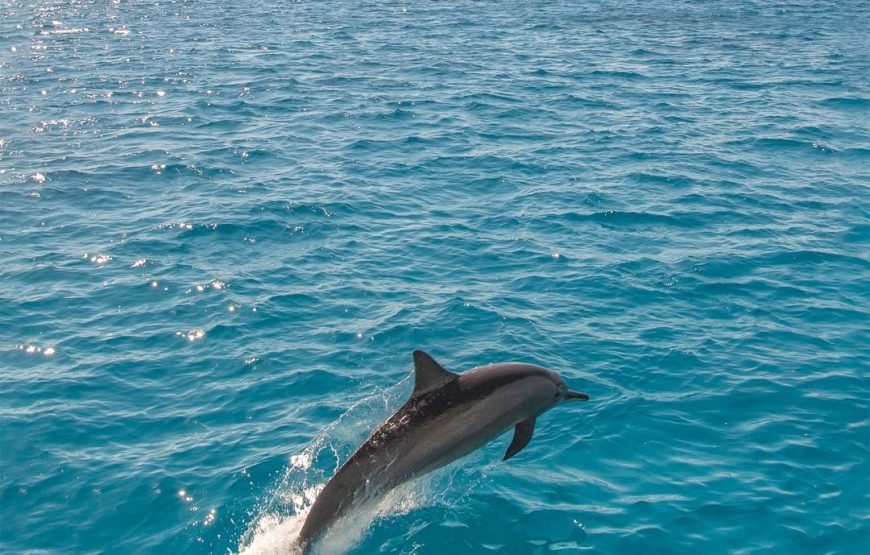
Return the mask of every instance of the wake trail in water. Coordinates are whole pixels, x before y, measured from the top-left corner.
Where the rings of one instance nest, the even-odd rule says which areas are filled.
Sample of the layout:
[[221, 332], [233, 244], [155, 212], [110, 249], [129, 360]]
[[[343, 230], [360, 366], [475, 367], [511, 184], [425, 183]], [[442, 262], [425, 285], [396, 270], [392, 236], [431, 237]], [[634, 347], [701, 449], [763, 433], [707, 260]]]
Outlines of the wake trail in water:
[[[313, 503], [332, 475], [349, 456], [349, 452], [397, 408], [407, 394], [409, 377], [386, 389], [377, 392], [359, 401], [328, 427], [300, 454], [292, 455], [285, 474], [259, 513], [252, 521], [240, 542], [239, 555], [271, 555], [295, 553], [294, 546]], [[381, 518], [406, 514], [415, 509], [439, 502], [453, 503], [448, 492], [458, 492], [460, 497], [466, 494], [497, 461], [486, 464], [473, 464], [466, 467], [476, 469], [468, 475], [461, 470], [465, 467], [455, 462], [422, 478], [401, 485], [374, 498], [338, 521], [313, 548], [313, 554], [344, 553], [359, 545], [375, 521]]]
[[[410, 376], [391, 387], [378, 391], [359, 401], [329, 426], [300, 454], [290, 456], [290, 463], [281, 481], [258, 515], [254, 519], [240, 542], [239, 555], [266, 555], [290, 553], [312, 505], [332, 474], [337, 470], [347, 457], [341, 455], [351, 447], [360, 444], [371, 430], [401, 404], [401, 400], [407, 393]], [[397, 502], [396, 491], [387, 494], [377, 503], [371, 503], [345, 518], [328, 533], [314, 552], [346, 552], [358, 543], [378, 514], [393, 514], [391, 507], [408, 506], [407, 502]], [[319, 472], [323, 458], [331, 461], [325, 472]]]
[[[346, 517], [339, 520], [314, 547], [312, 553], [318, 555], [332, 553], [345, 553], [358, 545], [365, 536], [373, 522], [379, 518], [404, 514], [426, 503], [428, 497], [410, 483], [389, 492], [382, 498], [362, 506]], [[240, 549], [239, 555], [282, 555], [299, 553], [294, 546], [310, 509], [310, 502], [304, 510], [294, 515], [286, 516], [270, 513], [261, 514], [250, 530], [250, 543]]]

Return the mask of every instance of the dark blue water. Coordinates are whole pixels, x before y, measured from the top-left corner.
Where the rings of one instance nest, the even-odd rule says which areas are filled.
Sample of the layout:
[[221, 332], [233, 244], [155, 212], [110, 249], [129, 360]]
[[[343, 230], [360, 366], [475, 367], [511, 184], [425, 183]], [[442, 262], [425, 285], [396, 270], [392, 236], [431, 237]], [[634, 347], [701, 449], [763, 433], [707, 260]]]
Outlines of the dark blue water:
[[1, 0], [0, 22], [0, 553], [268, 553], [286, 549], [311, 498], [345, 457], [410, 391], [411, 350], [422, 347], [457, 372], [492, 361], [523, 360], [551, 367], [593, 400], [547, 412], [525, 451], [502, 464], [508, 436], [385, 500], [378, 513], [324, 546], [324, 552], [430, 554], [453, 553], [867, 553], [870, 548], [870, 404], [868, 315], [870, 305], [870, 9], [864, 1], [363, 2], [77, 1]]

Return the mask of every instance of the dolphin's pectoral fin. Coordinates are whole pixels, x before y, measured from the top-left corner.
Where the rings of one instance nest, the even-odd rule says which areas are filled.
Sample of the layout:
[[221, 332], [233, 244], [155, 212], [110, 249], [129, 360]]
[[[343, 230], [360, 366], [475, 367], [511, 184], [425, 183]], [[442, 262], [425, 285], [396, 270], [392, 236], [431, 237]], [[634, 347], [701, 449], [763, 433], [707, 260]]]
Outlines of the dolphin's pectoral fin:
[[533, 435], [535, 420], [535, 416], [533, 416], [516, 425], [513, 439], [504, 456], [503, 460], [508, 460], [522, 450], [529, 442]]
[[413, 353], [415, 369], [415, 385], [412, 395], [417, 395], [444, 385], [458, 378], [458, 374], [452, 373], [445, 369], [428, 354], [421, 350], [417, 350]]

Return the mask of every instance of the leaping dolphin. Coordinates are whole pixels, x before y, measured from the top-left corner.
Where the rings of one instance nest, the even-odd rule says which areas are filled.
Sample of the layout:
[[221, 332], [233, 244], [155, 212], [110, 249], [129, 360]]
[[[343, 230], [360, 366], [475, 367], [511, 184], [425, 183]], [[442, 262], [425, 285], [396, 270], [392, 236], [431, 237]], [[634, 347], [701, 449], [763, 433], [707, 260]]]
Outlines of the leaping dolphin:
[[354, 509], [404, 483], [430, 472], [474, 451], [515, 426], [514, 436], [502, 460], [508, 460], [522, 450], [532, 438], [536, 417], [561, 402], [573, 399], [588, 400], [588, 394], [570, 391], [559, 374], [536, 365], [512, 362], [478, 367], [460, 375], [446, 370], [425, 352], [418, 350], [413, 352], [415, 377], [414, 389], [408, 401], [374, 431], [334, 475], [317, 497], [296, 540], [295, 549], [304, 553], [339, 519]]

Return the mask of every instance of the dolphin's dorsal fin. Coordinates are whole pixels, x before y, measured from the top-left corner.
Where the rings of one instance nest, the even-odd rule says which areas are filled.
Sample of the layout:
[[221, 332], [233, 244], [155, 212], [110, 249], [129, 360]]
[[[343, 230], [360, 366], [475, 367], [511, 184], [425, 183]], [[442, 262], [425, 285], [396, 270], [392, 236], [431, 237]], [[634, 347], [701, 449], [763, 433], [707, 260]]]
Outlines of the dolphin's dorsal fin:
[[429, 355], [425, 352], [417, 349], [413, 354], [414, 360], [415, 380], [415, 384], [412, 396], [421, 394], [442, 386], [458, 378], [458, 374], [452, 373], [444, 368]]
[[535, 416], [532, 416], [516, 425], [513, 439], [504, 456], [503, 460], [508, 460], [523, 449], [532, 438], [535, 424]]

